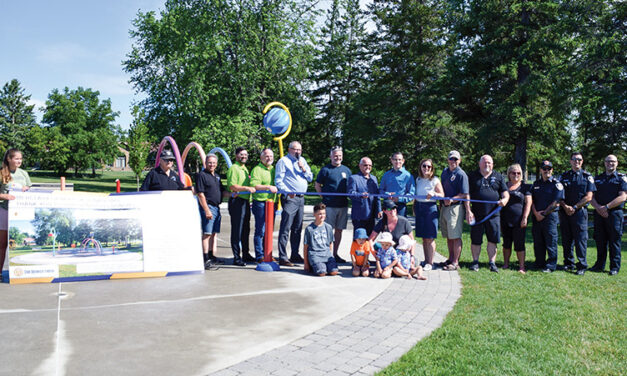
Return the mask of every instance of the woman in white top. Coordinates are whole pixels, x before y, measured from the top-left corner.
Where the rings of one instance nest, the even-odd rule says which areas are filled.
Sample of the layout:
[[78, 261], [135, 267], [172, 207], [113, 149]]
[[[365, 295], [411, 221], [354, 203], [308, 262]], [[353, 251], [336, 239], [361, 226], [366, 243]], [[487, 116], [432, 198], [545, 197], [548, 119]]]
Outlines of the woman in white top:
[[420, 170], [416, 182], [416, 196], [425, 196], [425, 199], [418, 199], [414, 201], [414, 212], [416, 220], [415, 229], [416, 237], [423, 239], [423, 246], [425, 258], [424, 266], [424, 270], [428, 271], [432, 269], [433, 259], [435, 248], [435, 240], [438, 230], [438, 221], [439, 215], [436, 201], [430, 199], [433, 197], [444, 197], [444, 192], [442, 186], [438, 177], [434, 176], [434, 169], [432, 159], [423, 159], [420, 164]]
[[9, 193], [10, 190], [18, 190], [25, 191], [30, 188], [31, 182], [27, 172], [21, 169], [22, 159], [22, 154], [19, 150], [11, 148], [5, 153], [0, 171], [1, 182], [0, 183], [0, 271], [4, 264], [6, 251], [8, 243], [8, 201], [15, 199], [15, 196]]

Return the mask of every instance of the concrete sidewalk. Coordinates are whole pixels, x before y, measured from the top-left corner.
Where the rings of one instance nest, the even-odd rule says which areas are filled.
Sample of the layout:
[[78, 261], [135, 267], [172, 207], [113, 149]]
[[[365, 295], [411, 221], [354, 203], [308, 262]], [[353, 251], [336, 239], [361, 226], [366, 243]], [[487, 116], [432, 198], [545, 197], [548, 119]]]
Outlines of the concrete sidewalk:
[[[342, 276], [320, 278], [304, 274], [301, 266], [270, 273], [256, 272], [253, 265], [242, 268], [227, 266], [198, 275], [136, 280], [99, 281], [35, 285], [16, 285], [0, 284], [0, 316], [3, 320], [0, 374], [41, 375], [77, 375], [106, 374], [129, 375], [207, 375], [370, 374], [392, 362], [409, 349], [414, 343], [440, 325], [461, 293], [457, 272], [429, 271], [429, 281], [382, 280], [350, 277], [350, 265], [341, 265]], [[230, 257], [228, 212], [222, 209], [223, 219], [217, 256]], [[348, 258], [353, 228], [345, 230], [340, 256]], [[310, 223], [313, 217], [308, 213], [304, 224]]]

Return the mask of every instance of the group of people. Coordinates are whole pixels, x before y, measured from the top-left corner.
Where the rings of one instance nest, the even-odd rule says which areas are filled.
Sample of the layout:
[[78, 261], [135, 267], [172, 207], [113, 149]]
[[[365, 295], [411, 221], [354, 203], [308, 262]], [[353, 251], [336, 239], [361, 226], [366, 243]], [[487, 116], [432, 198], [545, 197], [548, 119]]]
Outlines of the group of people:
[[[546, 159], [542, 164], [540, 177], [531, 185], [524, 183], [521, 165], [515, 164], [508, 166], [506, 177], [495, 171], [492, 157], [486, 154], [480, 158], [477, 169], [468, 174], [461, 168], [461, 154], [453, 149], [447, 156], [448, 167], [437, 178], [432, 159], [423, 159], [416, 178], [404, 168], [405, 159], [399, 151], [390, 156], [391, 168], [385, 172], [380, 183], [372, 173], [372, 160], [366, 156], [360, 159], [358, 172], [354, 174], [343, 163], [342, 147], [331, 148], [329, 163], [323, 167], [315, 178], [315, 188], [322, 196], [322, 208], [318, 206], [315, 216], [327, 224], [318, 231], [305, 232], [304, 257], [299, 254], [304, 212], [304, 193], [314, 176], [302, 153], [302, 145], [295, 140], [289, 144], [288, 153], [273, 166], [274, 155], [271, 149], [261, 151], [260, 163], [249, 172], [247, 165], [248, 153], [243, 147], [235, 150], [236, 161], [228, 170], [225, 190], [216, 172], [217, 156], [207, 155], [206, 168], [198, 174], [195, 185], [203, 224], [203, 250], [208, 264], [220, 262], [214, 255], [216, 234], [220, 226], [219, 204], [223, 196], [228, 196], [228, 208], [231, 219], [231, 246], [235, 265], [264, 261], [263, 240], [265, 229], [265, 201], [276, 199], [279, 190], [282, 210], [279, 231], [279, 264], [285, 266], [301, 264], [316, 274], [323, 274], [312, 258], [322, 240], [328, 243], [333, 263], [329, 262], [324, 273], [331, 274], [338, 264], [347, 262], [337, 254], [343, 230], [347, 228], [349, 200], [352, 208], [350, 216], [355, 232], [354, 243], [366, 238], [368, 244], [404, 247], [410, 243], [409, 256], [414, 254], [414, 236], [423, 240], [424, 261], [419, 265], [406, 264], [405, 272], [394, 273], [395, 267], [376, 269], [374, 275], [415, 275], [439, 266], [445, 270], [457, 270], [462, 249], [462, 233], [464, 221], [471, 225], [471, 270], [477, 271], [484, 235], [487, 241], [488, 269], [498, 273], [496, 263], [497, 245], [503, 236], [504, 267], [509, 268], [513, 249], [516, 254], [519, 272], [526, 273], [525, 235], [530, 214], [533, 227], [535, 266], [545, 272], [553, 272], [557, 266], [557, 229], [560, 224], [564, 254], [564, 269], [583, 275], [586, 270], [604, 271], [608, 250], [610, 255], [610, 274], [615, 275], [620, 269], [620, 251], [623, 226], [623, 204], [627, 197], [627, 177], [617, 171], [618, 162], [616, 156], [608, 155], [605, 160], [605, 172], [595, 177], [582, 169], [583, 158], [580, 152], [573, 153], [570, 161], [572, 169], [555, 178], [552, 163]], [[586, 261], [588, 202], [594, 207], [594, 234], [598, 252], [597, 263], [589, 269]], [[438, 231], [447, 239], [448, 257], [444, 263], [434, 264], [435, 242]], [[364, 275], [363, 248], [354, 245], [362, 254], [351, 256], [354, 275]], [[151, 172], [144, 183], [160, 179], [173, 158], [170, 153], [160, 164], [161, 171]], [[255, 218], [254, 241], [254, 256], [250, 252], [249, 238], [251, 212]], [[416, 220], [414, 230], [406, 217], [408, 204], [412, 201]], [[181, 188], [174, 172], [170, 170], [169, 179]], [[378, 263], [378, 249], [370, 252]]]

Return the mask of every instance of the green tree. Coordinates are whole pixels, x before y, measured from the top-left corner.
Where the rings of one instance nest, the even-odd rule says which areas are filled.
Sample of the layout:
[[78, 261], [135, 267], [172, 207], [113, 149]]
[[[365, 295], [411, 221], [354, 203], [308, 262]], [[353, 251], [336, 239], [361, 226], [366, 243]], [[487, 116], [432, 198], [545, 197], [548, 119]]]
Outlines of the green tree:
[[9, 239], [11, 239], [15, 241], [17, 245], [22, 245], [25, 238], [26, 238], [26, 234], [22, 233], [17, 227], [10, 227], [9, 230]]
[[32, 96], [24, 94], [24, 90], [16, 78], [5, 84], [0, 92], [0, 140], [8, 147], [17, 148], [25, 152], [27, 138], [26, 136], [31, 128], [37, 126], [33, 110], [35, 106], [27, 104]]
[[453, 2], [455, 18], [452, 29], [457, 38], [456, 48], [449, 60], [448, 84], [452, 110], [457, 120], [469, 123], [477, 132], [477, 141], [473, 156], [474, 161], [483, 153], [493, 154], [496, 165], [502, 168], [513, 161], [520, 163], [525, 172], [528, 163], [537, 166], [542, 159], [549, 158], [561, 165], [568, 159], [563, 150], [571, 144], [571, 138], [567, 128], [572, 105], [571, 98], [573, 80], [568, 68], [569, 62], [576, 57], [577, 45], [572, 38], [576, 31], [572, 26], [572, 19], [583, 15], [572, 12], [572, 2], [551, 0], [518, 0], [496, 1], [461, 0]]
[[388, 1], [376, 0], [369, 7], [376, 27], [368, 41], [368, 48], [371, 68], [367, 75], [369, 80], [355, 96], [346, 130], [346, 145], [350, 146], [349, 154], [360, 153], [353, 158], [355, 163], [361, 155], [369, 155], [378, 169], [389, 169], [389, 156], [394, 151], [402, 151], [406, 158], [409, 171], [416, 171], [420, 158], [431, 157], [441, 160], [450, 148], [464, 145], [472, 136], [463, 122], [457, 122], [444, 111], [439, 89], [450, 47], [448, 43], [446, 1], [442, 0], [424, 1]]
[[[134, 43], [124, 66], [136, 88], [148, 96], [139, 105], [145, 110], [151, 134], [157, 139], [170, 134], [181, 144], [193, 140], [209, 147], [218, 146], [230, 151], [239, 145], [246, 145], [253, 153], [269, 144], [272, 136], [261, 127], [261, 111], [268, 102], [278, 100], [293, 108], [306, 107], [302, 93], [307, 87], [308, 70], [313, 54], [314, 18], [316, 14], [314, 0], [216, 0], [212, 1], [168, 0], [158, 17], [154, 12], [138, 13], [130, 33]], [[306, 122], [301, 116], [310, 112], [294, 111], [294, 123]]]
[[141, 175], [148, 163], [148, 157], [151, 145], [148, 133], [148, 128], [145, 121], [145, 112], [136, 106], [132, 109], [134, 120], [128, 132], [127, 147], [129, 154], [129, 165], [135, 174], [137, 182], [137, 191], [140, 187], [140, 179]]
[[120, 114], [111, 110], [111, 101], [107, 99], [100, 102], [98, 91], [94, 91], [80, 87], [75, 90], [70, 90], [66, 87], [61, 93], [56, 88], [49, 94], [43, 118], [43, 122], [58, 130], [59, 134], [52, 132], [47, 133], [54, 141], [60, 133], [63, 138], [62, 149], [69, 149], [69, 154], [64, 164], [58, 163], [57, 171], [61, 173], [73, 167], [76, 175], [80, 169], [92, 168], [92, 175], [95, 175], [95, 168], [115, 158], [118, 151], [118, 135], [119, 129], [114, 124], [115, 118]]
[[[318, 151], [327, 150], [333, 145], [343, 145], [343, 136], [352, 97], [363, 83], [365, 79], [365, 63], [364, 58], [366, 54], [364, 43], [366, 36], [365, 26], [366, 19], [358, 0], [334, 0], [327, 11], [325, 24], [321, 31], [318, 52], [313, 67], [312, 81], [315, 86], [311, 93], [312, 101], [316, 104], [317, 112], [317, 117], [313, 127], [309, 127], [303, 136], [307, 143], [307, 148]], [[313, 162], [322, 165], [328, 162], [328, 153], [318, 153], [313, 156]]]
[[36, 236], [36, 243], [40, 245], [46, 244], [48, 240], [49, 236], [53, 229], [56, 233], [56, 239], [57, 243], [70, 244], [74, 240], [73, 229], [75, 225], [75, 220], [71, 210], [67, 209], [58, 209], [39, 209], [35, 211], [34, 218], [31, 222], [35, 230]]

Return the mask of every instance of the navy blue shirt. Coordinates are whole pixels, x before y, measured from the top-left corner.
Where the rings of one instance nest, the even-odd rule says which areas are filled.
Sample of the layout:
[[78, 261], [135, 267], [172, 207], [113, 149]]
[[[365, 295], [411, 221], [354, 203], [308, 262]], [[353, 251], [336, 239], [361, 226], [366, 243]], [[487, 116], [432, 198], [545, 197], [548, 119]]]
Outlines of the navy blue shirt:
[[378, 197], [369, 196], [366, 198], [361, 197], [364, 191], [373, 194], [378, 194], [379, 191], [376, 177], [371, 174], [367, 179], [361, 172], [350, 176], [348, 183], [348, 192], [351, 196], [352, 205], [351, 216], [352, 220], [366, 220], [375, 217], [381, 210], [381, 203]]
[[[332, 164], [328, 164], [323, 167], [317, 175], [316, 182], [322, 185], [321, 190], [322, 192], [335, 193], [347, 193], [348, 180], [352, 174], [349, 168], [343, 165], [337, 166], [333, 166]], [[322, 201], [326, 206], [331, 207], [339, 208], [348, 206], [348, 197], [344, 196], [323, 196]]]
[[[448, 168], [444, 169], [440, 178], [443, 188], [445, 197], [453, 197], [459, 194], [469, 194], [469, 187], [468, 178], [465, 172], [459, 167], [457, 167], [452, 171]], [[454, 204], [458, 204], [461, 202], [459, 201], [452, 203]]]
[[[507, 186], [501, 174], [494, 171], [486, 178], [484, 178], [480, 171], [477, 170], [472, 172], [468, 178], [470, 191], [470, 198], [477, 200], [496, 201], [500, 200], [502, 192], [507, 191]], [[473, 214], [480, 219], [486, 216], [498, 206], [498, 204], [492, 204], [473, 202], [472, 207]], [[494, 215], [498, 216], [499, 212]]]
[[158, 166], [150, 171], [147, 175], [145, 179], [140, 188], [140, 191], [152, 191], [175, 190], [182, 190], [185, 188], [180, 180], [178, 175], [175, 171], [171, 170], [169, 176]]
[[225, 190], [221, 183], [220, 178], [218, 174], [213, 175], [204, 169], [196, 175], [196, 192], [204, 194], [207, 204], [213, 206], [218, 206], [222, 200], [222, 192]]
[[561, 175], [560, 181], [564, 187], [564, 200], [566, 204], [572, 206], [576, 204], [589, 192], [595, 192], [596, 188], [594, 183], [594, 179], [591, 174], [583, 170], [576, 171], [570, 170]]
[[556, 179], [552, 177], [545, 182], [541, 177], [533, 183], [532, 192], [532, 199], [536, 210], [540, 212], [549, 207], [552, 202], [562, 200], [564, 197], [564, 192], [563, 185]]
[[[602, 205], [606, 205], [618, 196], [621, 191], [627, 192], [627, 175], [626, 175], [616, 171], [608, 176], [605, 172], [595, 177], [595, 184], [598, 190], [594, 193], [594, 197], [598, 204]], [[623, 205], [622, 205], [613, 209], [621, 209]]]

